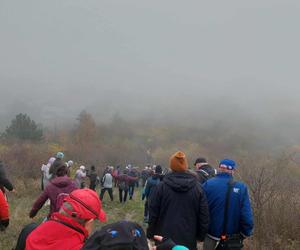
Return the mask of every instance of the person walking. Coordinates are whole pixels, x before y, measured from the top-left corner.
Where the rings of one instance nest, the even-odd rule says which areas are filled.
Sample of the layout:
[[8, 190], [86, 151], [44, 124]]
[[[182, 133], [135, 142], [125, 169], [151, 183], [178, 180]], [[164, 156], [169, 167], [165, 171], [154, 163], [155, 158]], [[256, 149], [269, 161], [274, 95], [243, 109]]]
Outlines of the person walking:
[[78, 170], [76, 171], [75, 176], [75, 183], [78, 188], [83, 188], [85, 187], [85, 183], [84, 181], [87, 175], [86, 174], [86, 170], [85, 166], [81, 165], [83, 166], [80, 166]]
[[166, 175], [163, 180], [155, 189], [149, 200], [149, 219], [147, 231], [147, 237], [151, 239], [156, 235], [173, 239], [176, 244], [180, 244], [192, 250], [197, 250], [197, 241], [203, 241], [207, 232], [209, 221], [209, 216], [208, 207], [205, 194], [198, 182], [196, 176], [188, 171], [188, 165], [186, 157], [184, 153], [179, 151], [170, 157], [170, 167], [172, 172]]
[[142, 170], [141, 175], [142, 183], [142, 187], [146, 187], [145, 186], [147, 180], [150, 176], [148, 166], [144, 166], [146, 167]]
[[87, 175], [90, 181], [90, 183], [89, 188], [95, 191], [98, 179], [98, 176], [96, 172], [95, 166], [91, 166], [90, 172], [87, 174], [89, 175]]
[[55, 157], [55, 159], [51, 166], [50, 165], [49, 172], [50, 176], [51, 174], [51, 179], [55, 178], [56, 177], [55, 174], [57, 172], [57, 168], [62, 164], [66, 164], [64, 163], [63, 163], [64, 153], [62, 152], [58, 152]]
[[102, 202], [103, 200], [103, 198], [106, 191], [108, 191], [108, 193], [110, 197], [111, 201], [113, 201], [113, 188], [112, 190], [113, 184], [113, 178], [111, 172], [113, 170], [109, 170], [103, 177], [101, 181], [102, 186], [100, 194], [100, 198]]
[[149, 219], [149, 207], [148, 209], [149, 203], [149, 199], [151, 196], [151, 195], [158, 184], [163, 180], [162, 169], [160, 165], [157, 165], [155, 169], [155, 174], [147, 179], [143, 193], [142, 198], [143, 201], [146, 197], [146, 199], [144, 207], [144, 222], [147, 223]]
[[67, 175], [69, 178], [71, 175], [71, 169], [74, 164], [75, 163], [71, 160], [69, 160], [66, 164], [68, 170]]
[[204, 183], [204, 182], [213, 177], [217, 174], [217, 170], [208, 164], [206, 159], [202, 157], [199, 158], [197, 158], [194, 164], [195, 168], [195, 172], [197, 173], [200, 184]]
[[133, 177], [135, 178], [129, 181], [128, 190], [129, 198], [131, 201], [133, 197], [136, 184], [136, 181], [138, 181], [138, 175], [137, 170], [130, 165], [129, 169], [128, 176]]
[[210, 220], [209, 229], [203, 245], [204, 250], [211, 250], [215, 248], [219, 241], [223, 244], [225, 240], [229, 239], [242, 247], [243, 238], [248, 237], [252, 234], [253, 228], [253, 216], [248, 191], [247, 187], [243, 182], [234, 181], [233, 176], [236, 169], [236, 163], [230, 159], [225, 159], [220, 162], [217, 176], [210, 179], [202, 185], [207, 197], [210, 215]]
[[77, 188], [74, 183], [67, 175], [67, 168], [68, 167], [63, 164], [61, 166], [57, 168], [57, 172], [55, 174], [55, 178], [50, 180], [48, 184], [42, 193], [37, 199], [34, 203], [30, 212], [29, 215], [30, 218], [34, 218], [38, 212], [49, 198], [50, 201], [50, 210], [48, 216], [49, 219], [52, 214], [52, 213], [57, 212], [59, 209], [63, 199], [66, 196], [70, 193]]
[[124, 173], [117, 176], [113, 176], [117, 181], [118, 182], [119, 194], [119, 199], [120, 203], [125, 203], [127, 199], [128, 192], [129, 186], [129, 182], [135, 181], [138, 178], [134, 177], [128, 176], [128, 169], [126, 169], [122, 172]]
[[120, 170], [120, 166], [118, 166], [113, 170], [112, 174], [114, 183], [114, 187], [117, 187], [118, 186], [118, 182], [116, 178], [114, 177], [120, 175], [121, 171]]
[[41, 168], [42, 176], [42, 190], [44, 190], [48, 184], [48, 182], [49, 182], [51, 178], [51, 173], [50, 175], [49, 170], [51, 166], [55, 160], [54, 156], [53, 158], [52, 156], [48, 161], [48, 163], [47, 164], [43, 164]]

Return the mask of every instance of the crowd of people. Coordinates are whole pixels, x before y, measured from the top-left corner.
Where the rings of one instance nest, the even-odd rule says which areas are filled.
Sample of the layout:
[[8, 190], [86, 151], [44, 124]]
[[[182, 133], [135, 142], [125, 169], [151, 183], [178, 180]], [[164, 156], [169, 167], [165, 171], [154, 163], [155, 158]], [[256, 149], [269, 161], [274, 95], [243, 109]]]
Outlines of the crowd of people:
[[[194, 169], [189, 169], [188, 161], [184, 153], [180, 151], [170, 157], [168, 169], [158, 165], [152, 166], [148, 165], [141, 170], [129, 164], [123, 169], [119, 166], [107, 166], [101, 175], [93, 165], [88, 169], [80, 164], [78, 169], [72, 169], [76, 164], [70, 160], [65, 162], [63, 153], [59, 152], [41, 167], [42, 177], [41, 186], [42, 192], [33, 204], [28, 216], [33, 219], [43, 206], [49, 204], [49, 213], [41, 224], [32, 223], [24, 227], [19, 236], [16, 249], [37, 250], [50, 249], [125, 249], [188, 249], [193, 250], [197, 249], [198, 242], [203, 242], [203, 250], [224, 249], [243, 249], [243, 239], [252, 235], [253, 227], [253, 218], [247, 186], [243, 183], [233, 178], [237, 167], [235, 161], [228, 159], [221, 160], [217, 169], [208, 164], [205, 158], [201, 157], [195, 160]], [[114, 200], [114, 186], [117, 190], [119, 195], [119, 202], [123, 204], [132, 199], [141, 199], [134, 195], [135, 189], [141, 186], [142, 190], [142, 200], [144, 200], [144, 222], [146, 226], [146, 232], [141, 226], [134, 222], [122, 221], [104, 226], [93, 233], [93, 221], [97, 219], [101, 222], [109, 221], [101, 205], [107, 190], [111, 202]], [[4, 194], [6, 190], [14, 192], [14, 187], [7, 178], [2, 162], [0, 164], [0, 230], [4, 230], [9, 224], [9, 206]], [[154, 246], [149, 246], [149, 240], [155, 242]], [[100, 188], [100, 193], [95, 192], [98, 184]]]

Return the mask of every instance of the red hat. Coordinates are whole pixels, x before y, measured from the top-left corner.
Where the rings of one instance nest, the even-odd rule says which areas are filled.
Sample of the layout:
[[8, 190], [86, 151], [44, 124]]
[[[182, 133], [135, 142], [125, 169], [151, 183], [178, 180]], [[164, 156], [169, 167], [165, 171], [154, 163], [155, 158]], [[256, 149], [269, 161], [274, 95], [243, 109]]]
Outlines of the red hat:
[[71, 211], [64, 206], [65, 205], [62, 206], [63, 210], [73, 217], [83, 219], [98, 219], [102, 222], [106, 222], [106, 214], [102, 209], [102, 205], [100, 200], [96, 192], [90, 189], [77, 189], [70, 193], [63, 201], [68, 203], [72, 206], [73, 210], [74, 211]]

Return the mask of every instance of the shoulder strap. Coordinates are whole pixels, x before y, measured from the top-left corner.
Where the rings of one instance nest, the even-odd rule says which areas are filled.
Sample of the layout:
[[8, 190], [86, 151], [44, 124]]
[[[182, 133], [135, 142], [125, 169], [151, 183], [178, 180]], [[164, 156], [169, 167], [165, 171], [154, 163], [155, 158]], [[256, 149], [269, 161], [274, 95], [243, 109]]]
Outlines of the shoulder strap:
[[230, 179], [227, 184], [228, 185], [227, 190], [225, 203], [224, 216], [223, 227], [222, 236], [226, 236], [227, 232], [226, 232], [227, 227], [228, 215], [227, 217], [228, 213], [228, 209], [230, 204], [230, 194], [233, 187], [235, 183], [233, 179]]
[[200, 172], [202, 172], [206, 178], [207, 177], [209, 176], [209, 173], [206, 171], [202, 169], [200, 169]]

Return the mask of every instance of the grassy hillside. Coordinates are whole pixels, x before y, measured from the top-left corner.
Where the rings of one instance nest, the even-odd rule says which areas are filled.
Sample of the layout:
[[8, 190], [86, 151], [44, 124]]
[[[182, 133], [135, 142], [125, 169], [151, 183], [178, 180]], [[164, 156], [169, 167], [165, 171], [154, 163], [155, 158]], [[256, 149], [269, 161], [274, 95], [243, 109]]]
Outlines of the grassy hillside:
[[[38, 180], [28, 179], [25, 182], [24, 179], [13, 182], [16, 184], [17, 194], [9, 193], [8, 195], [10, 207], [11, 217], [10, 225], [5, 232], [0, 232], [0, 250], [12, 250], [16, 243], [19, 233], [23, 227], [25, 225], [33, 221], [41, 222], [48, 212], [49, 208], [48, 206], [44, 206], [43, 208], [33, 220], [28, 217], [28, 215], [33, 203], [40, 193], [40, 184]], [[137, 222], [146, 228], [146, 226], [143, 222], [143, 213], [144, 203], [141, 199], [141, 190], [137, 190], [135, 194], [134, 200], [129, 200], [124, 204], [120, 204], [118, 200], [118, 190], [114, 189], [114, 201], [111, 202], [107, 192], [105, 195], [103, 203], [104, 210], [106, 211], [108, 219], [108, 223], [110, 223], [121, 220], [128, 220]], [[295, 237], [294, 240], [289, 240], [284, 243], [278, 237], [277, 241], [272, 243], [272, 247], [263, 246], [259, 243], [257, 234], [259, 233], [258, 224], [256, 224], [255, 232], [255, 236], [245, 242], [245, 250], [249, 250], [258, 249], [262, 250], [267, 249], [284, 249], [289, 250], [298, 249], [299, 243], [296, 236], [298, 232], [294, 232]], [[96, 221], [95, 228], [99, 227], [103, 225]], [[290, 227], [294, 224], [290, 221]], [[282, 229], [284, 229], [284, 225], [281, 225]], [[97, 191], [99, 194], [99, 186]], [[201, 249], [201, 245], [199, 245], [199, 249]], [[281, 209], [282, 213], [285, 210]], [[289, 216], [293, 218], [295, 217]]]

